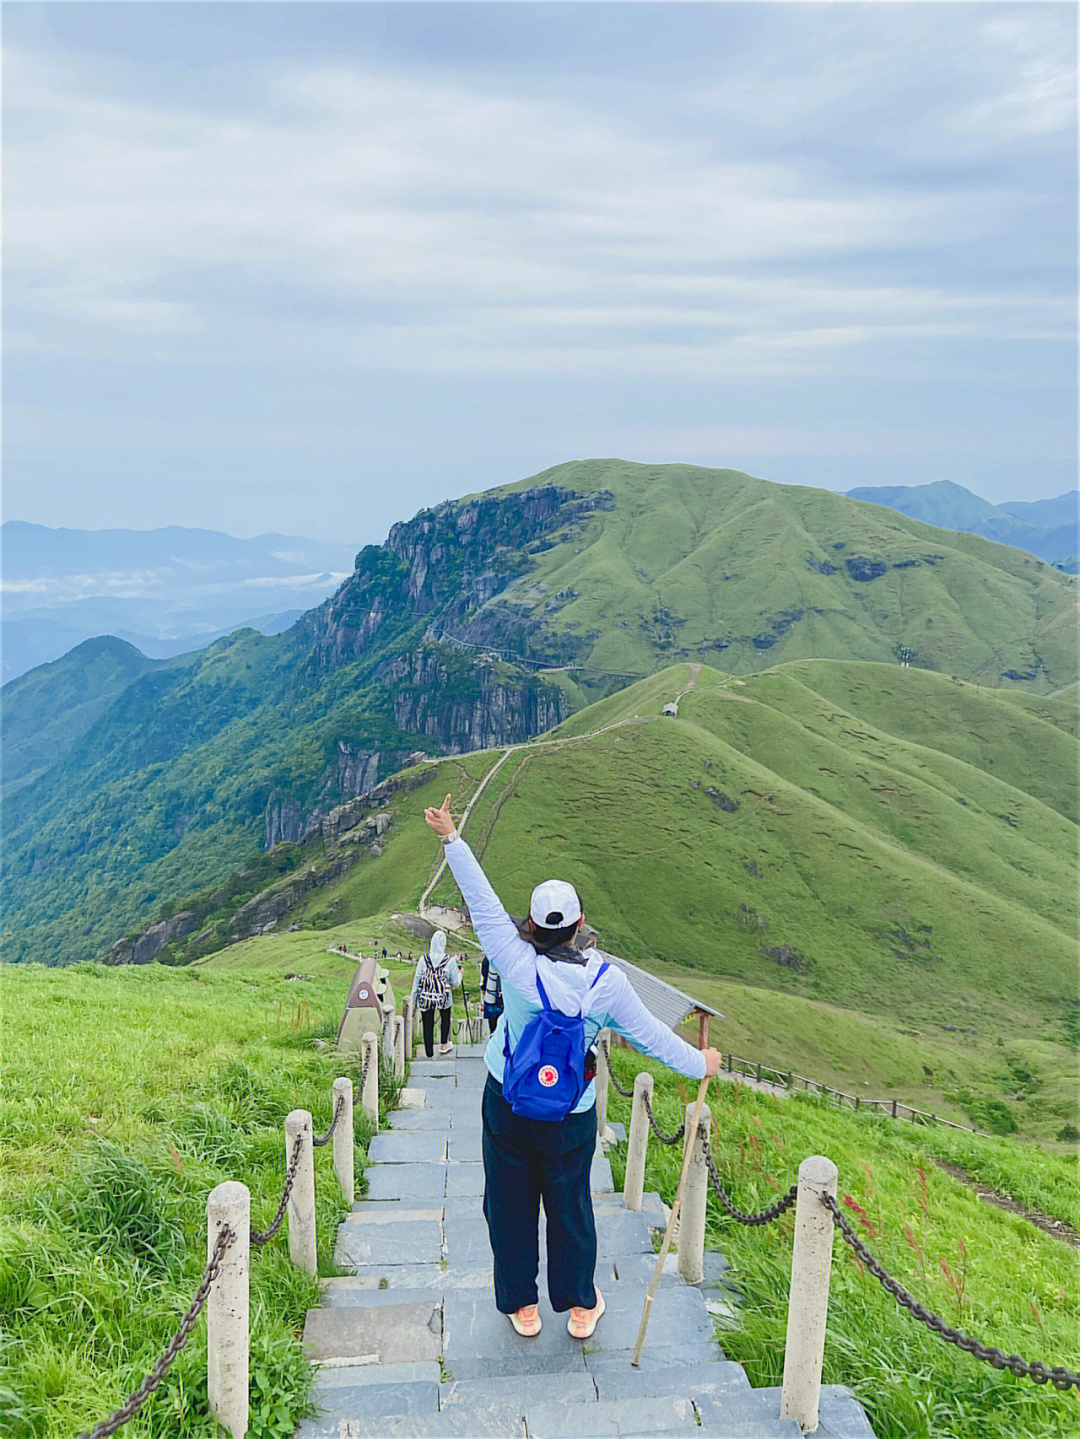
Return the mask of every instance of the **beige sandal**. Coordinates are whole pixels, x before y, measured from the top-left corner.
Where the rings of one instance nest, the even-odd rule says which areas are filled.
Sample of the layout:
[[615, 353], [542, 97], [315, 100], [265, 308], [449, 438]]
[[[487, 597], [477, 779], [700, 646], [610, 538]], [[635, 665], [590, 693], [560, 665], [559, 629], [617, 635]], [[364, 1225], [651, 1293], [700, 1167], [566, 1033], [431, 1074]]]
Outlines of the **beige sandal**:
[[535, 1337], [540, 1331], [542, 1326], [537, 1304], [524, 1306], [517, 1311], [508, 1315], [509, 1320], [517, 1333], [525, 1337]]
[[574, 1339], [588, 1339], [593, 1335], [598, 1321], [605, 1312], [606, 1306], [602, 1295], [599, 1290], [595, 1288], [596, 1304], [592, 1309], [586, 1309], [579, 1307], [572, 1307], [568, 1323], [568, 1331]]

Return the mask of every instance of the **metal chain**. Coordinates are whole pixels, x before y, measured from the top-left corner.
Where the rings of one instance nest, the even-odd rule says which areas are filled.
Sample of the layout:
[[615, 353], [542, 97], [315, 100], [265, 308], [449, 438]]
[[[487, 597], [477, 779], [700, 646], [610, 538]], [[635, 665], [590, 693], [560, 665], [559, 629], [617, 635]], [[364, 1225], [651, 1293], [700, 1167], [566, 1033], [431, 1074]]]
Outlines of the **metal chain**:
[[660, 1129], [653, 1113], [650, 1100], [648, 1094], [643, 1092], [642, 1097], [647, 1118], [653, 1132], [661, 1143], [671, 1146], [677, 1144], [683, 1140], [685, 1133], [685, 1121], [673, 1135], [667, 1135]]
[[852, 1251], [895, 1300], [918, 1320], [943, 1339], [999, 1370], [1008, 1369], [1014, 1376], [1028, 1378], [1039, 1385], [1049, 1383], [1062, 1392], [1074, 1387], [1080, 1390], [1080, 1374], [1070, 1372], [1062, 1366], [1050, 1367], [1039, 1361], [1026, 1361], [1017, 1355], [1007, 1355], [1000, 1349], [985, 1345], [951, 1326], [908, 1293], [876, 1260], [846, 1219], [833, 1196], [823, 1192], [820, 1199], [830, 1213]]
[[226, 1224], [219, 1231], [215, 1245], [191, 1304], [166, 1349], [143, 1382], [109, 1418], [100, 1422], [91, 1430], [78, 1436], [78, 1439], [106, 1439], [137, 1414], [151, 1394], [158, 1388], [179, 1353], [189, 1340], [213, 1283], [219, 1274], [224, 1254], [235, 1238], [234, 1231]]
[[297, 1171], [303, 1144], [303, 1134], [299, 1133], [296, 1137], [286, 1176], [283, 1192], [278, 1208], [273, 1220], [267, 1230], [260, 1232], [251, 1229], [250, 1234], [250, 1242], [255, 1245], [263, 1245], [269, 1242], [276, 1234], [283, 1220]]
[[797, 1199], [798, 1185], [792, 1185], [788, 1192], [767, 1209], [753, 1213], [742, 1211], [730, 1200], [722, 1185], [711, 1148], [709, 1137], [703, 1125], [699, 1129], [706, 1164], [713, 1189], [720, 1202], [729, 1215], [739, 1223], [750, 1226], [762, 1226], [778, 1218], [793, 1206]]
[[599, 1049], [604, 1061], [610, 1081], [616, 1090], [623, 1098], [632, 1099], [633, 1095], [633, 1089], [623, 1087], [611, 1066], [609, 1045], [601, 1043]]
[[343, 1095], [339, 1095], [335, 1107], [333, 1116], [328, 1130], [320, 1137], [313, 1137], [312, 1142], [313, 1147], [321, 1147], [329, 1143], [334, 1133], [339, 1118], [343, 1111], [345, 1102]]

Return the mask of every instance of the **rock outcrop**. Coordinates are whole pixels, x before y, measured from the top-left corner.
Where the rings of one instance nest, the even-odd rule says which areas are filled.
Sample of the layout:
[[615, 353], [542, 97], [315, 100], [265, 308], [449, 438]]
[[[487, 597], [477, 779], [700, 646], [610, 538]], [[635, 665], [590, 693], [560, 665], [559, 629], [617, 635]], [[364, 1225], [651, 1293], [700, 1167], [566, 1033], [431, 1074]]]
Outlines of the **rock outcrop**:
[[150, 964], [170, 942], [193, 932], [201, 922], [196, 913], [188, 909], [154, 923], [134, 938], [127, 937], [113, 945], [106, 962], [111, 965], [128, 964]]

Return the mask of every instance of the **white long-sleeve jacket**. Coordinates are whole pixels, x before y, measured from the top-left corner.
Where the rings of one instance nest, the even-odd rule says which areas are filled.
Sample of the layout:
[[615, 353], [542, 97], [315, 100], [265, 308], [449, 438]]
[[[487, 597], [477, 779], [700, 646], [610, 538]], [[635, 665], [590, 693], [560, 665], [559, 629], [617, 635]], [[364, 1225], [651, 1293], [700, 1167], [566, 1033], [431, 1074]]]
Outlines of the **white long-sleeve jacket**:
[[[502, 977], [505, 1009], [485, 1051], [485, 1065], [499, 1082], [503, 1077], [505, 1037], [508, 1033], [512, 1051], [526, 1026], [542, 1007], [536, 982], [539, 973], [550, 1003], [568, 1015], [585, 1014], [585, 1042], [592, 1044], [601, 1028], [611, 1028], [622, 1034], [639, 1049], [689, 1077], [701, 1079], [705, 1072], [705, 1056], [680, 1038], [646, 1009], [623, 972], [613, 964], [596, 980], [604, 959], [595, 949], [585, 950], [585, 965], [554, 961], [540, 954], [518, 934], [517, 927], [497, 897], [467, 843], [459, 837], [445, 846], [446, 858], [471, 915], [473, 926], [490, 964]], [[587, 1110], [595, 1101], [594, 1085], [590, 1083], [574, 1111]]]

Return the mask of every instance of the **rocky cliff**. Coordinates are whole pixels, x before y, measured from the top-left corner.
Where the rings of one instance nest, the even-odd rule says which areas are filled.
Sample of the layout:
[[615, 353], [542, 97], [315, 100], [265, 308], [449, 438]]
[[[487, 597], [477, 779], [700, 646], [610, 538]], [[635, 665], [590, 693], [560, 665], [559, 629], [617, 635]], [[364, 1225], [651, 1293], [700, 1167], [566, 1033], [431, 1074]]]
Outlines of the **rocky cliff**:
[[511, 607], [490, 604], [529, 568], [529, 558], [586, 523], [591, 513], [610, 508], [614, 499], [605, 491], [586, 497], [553, 484], [517, 492], [439, 505], [393, 527], [384, 546], [366, 546], [357, 556], [354, 573], [332, 597], [302, 621], [302, 635], [311, 646], [314, 663], [321, 673], [363, 656], [405, 634], [421, 621], [430, 640], [441, 640], [447, 634], [475, 645], [500, 644], [521, 657], [548, 663], [564, 663], [574, 644], [534, 623], [525, 625]]

